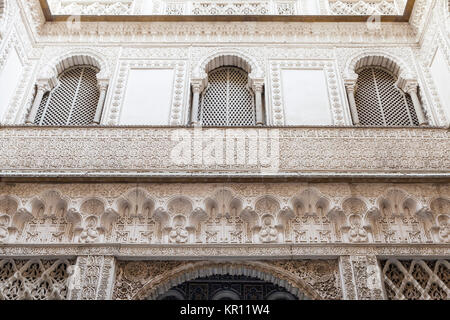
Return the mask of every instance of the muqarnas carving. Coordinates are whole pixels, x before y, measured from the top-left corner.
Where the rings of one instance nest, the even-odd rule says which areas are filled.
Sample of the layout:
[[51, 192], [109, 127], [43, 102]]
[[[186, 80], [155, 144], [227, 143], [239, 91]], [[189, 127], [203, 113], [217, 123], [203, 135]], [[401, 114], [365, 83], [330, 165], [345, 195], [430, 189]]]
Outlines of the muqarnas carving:
[[25, 225], [21, 240], [24, 242], [47, 243], [56, 243], [67, 242], [71, 240], [71, 225], [67, 218], [66, 213], [70, 199], [63, 196], [57, 191], [50, 190], [32, 198], [26, 206], [28, 212], [31, 212], [32, 217]]
[[193, 203], [187, 198], [183, 196], [175, 196], [168, 202], [167, 209], [160, 207], [155, 211], [155, 219], [161, 224], [162, 240], [163, 243], [172, 243], [181, 244], [190, 243], [201, 242], [200, 235], [201, 230], [199, 224], [207, 219], [207, 214], [202, 207], [197, 207], [195, 209]]
[[119, 197], [115, 202], [114, 207], [118, 211], [118, 216], [113, 228], [112, 242], [127, 243], [154, 243], [156, 240], [157, 224], [153, 216], [155, 205], [155, 200], [143, 189], [139, 188], [135, 188], [130, 190], [125, 194]]
[[280, 202], [273, 197], [269, 196], [263, 196], [255, 201], [254, 206], [245, 208], [242, 213], [242, 217], [247, 224], [247, 241], [255, 243], [276, 243], [283, 242], [285, 237], [285, 231], [288, 225], [288, 221], [293, 218], [294, 214], [291, 208], [287, 206], [281, 206]]
[[446, 243], [450, 243], [450, 200], [441, 197], [431, 201], [429, 208], [432, 210], [425, 208], [419, 212], [419, 216], [422, 218], [424, 225], [425, 230], [425, 234], [429, 240], [438, 243], [442, 242]]
[[391, 242], [402, 243], [417, 243], [422, 241], [423, 228], [418, 215], [416, 213], [423, 209], [421, 207], [418, 202], [401, 190], [393, 189], [387, 191], [385, 195], [381, 196], [378, 200], [378, 206], [380, 209], [379, 219], [377, 220], [378, 236], [376, 240], [389, 243]]
[[11, 243], [16, 242], [25, 223], [32, 218], [31, 214], [27, 211], [25, 207], [22, 207], [20, 199], [13, 196], [0, 196], [0, 243]]
[[204, 237], [206, 243], [243, 243], [244, 241], [245, 223], [241, 216], [243, 205], [242, 199], [238, 197], [230, 190], [224, 188], [216, 192], [214, 196], [210, 197], [205, 200], [205, 209], [208, 215], [208, 219], [205, 223]]
[[72, 223], [74, 238], [74, 242], [85, 243], [103, 242], [107, 234], [111, 231], [112, 223], [118, 216], [117, 212], [112, 208], [108, 208], [106, 201], [96, 198], [93, 198], [83, 201], [79, 210], [71, 207], [68, 211], [68, 220]]
[[[333, 241], [335, 237], [331, 223], [328, 214], [330, 210], [332, 201], [315, 188], [310, 188], [305, 190], [300, 194], [292, 198], [291, 203], [295, 213], [295, 218], [291, 221], [292, 231], [292, 241], [298, 243], [325, 243]], [[286, 234], [289, 235], [288, 229]]]
[[344, 200], [341, 205], [333, 208], [330, 213], [330, 218], [334, 221], [336, 236], [337, 234], [337, 241], [340, 241], [348, 243], [359, 243], [374, 242], [373, 231], [374, 222], [378, 215], [378, 210], [374, 207], [369, 207], [369, 204], [357, 197], [349, 197]]

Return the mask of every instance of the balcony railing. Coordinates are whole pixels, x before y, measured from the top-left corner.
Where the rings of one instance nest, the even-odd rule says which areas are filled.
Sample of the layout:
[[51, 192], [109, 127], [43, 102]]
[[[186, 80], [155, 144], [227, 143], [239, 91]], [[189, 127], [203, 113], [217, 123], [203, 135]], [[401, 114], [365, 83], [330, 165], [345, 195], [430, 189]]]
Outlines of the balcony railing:
[[139, 2], [132, 0], [48, 0], [53, 15], [181, 15], [402, 15], [407, 0], [221, 0], [205, 0], [201, 1], [181, 0], [156, 0]]
[[193, 177], [197, 176], [212, 177], [338, 177], [342, 176], [385, 177], [450, 177], [450, 133], [447, 129], [431, 128], [368, 128], [332, 127], [234, 128], [212, 128], [208, 129], [169, 127], [72, 127], [65, 128], [45, 127], [2, 127], [0, 131], [0, 173], [2, 177], [36, 177], [47, 176], [70, 177], [76, 176], [87, 177], [143, 177]]

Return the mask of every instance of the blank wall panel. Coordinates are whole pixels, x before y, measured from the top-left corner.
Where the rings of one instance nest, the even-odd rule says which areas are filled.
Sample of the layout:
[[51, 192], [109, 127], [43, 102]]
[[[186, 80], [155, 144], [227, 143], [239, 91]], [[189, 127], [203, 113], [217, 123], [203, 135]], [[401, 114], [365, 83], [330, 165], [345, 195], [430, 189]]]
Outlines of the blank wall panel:
[[23, 69], [21, 62], [17, 53], [14, 49], [12, 49], [3, 68], [0, 72], [0, 122], [2, 122], [4, 116], [8, 106], [10, 103], [13, 97], [19, 82]]
[[438, 49], [432, 63], [431, 67], [431, 71], [432, 77], [437, 88], [441, 103], [442, 103], [446, 111], [447, 119], [450, 119], [450, 67], [447, 63], [445, 58], [440, 47]]
[[332, 125], [332, 117], [329, 102], [327, 83], [324, 70], [282, 70], [282, 79], [283, 95], [285, 114], [285, 121], [286, 125]]
[[174, 75], [174, 69], [131, 69], [129, 75], [124, 102], [122, 108], [120, 120], [120, 124], [125, 125], [168, 125], [170, 114]]

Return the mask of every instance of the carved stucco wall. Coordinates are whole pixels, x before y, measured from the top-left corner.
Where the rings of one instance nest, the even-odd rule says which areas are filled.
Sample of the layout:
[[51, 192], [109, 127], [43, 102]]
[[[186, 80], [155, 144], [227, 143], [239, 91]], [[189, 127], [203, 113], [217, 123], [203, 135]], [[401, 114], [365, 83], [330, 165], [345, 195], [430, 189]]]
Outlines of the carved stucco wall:
[[[444, 28], [448, 23], [448, 14], [443, 13], [443, 0], [429, 2], [417, 1], [410, 24], [382, 23], [379, 29], [369, 29], [365, 23], [269, 23], [263, 22], [215, 23], [212, 29], [209, 23], [115, 23], [83, 23], [71, 26], [66, 23], [44, 23], [38, 0], [28, 1], [18, 1], [9, 12], [25, 12], [22, 16], [13, 15], [9, 25], [14, 25], [13, 31], [22, 41], [14, 41], [14, 34], [4, 40], [5, 45], [0, 56], [0, 70], [9, 50], [14, 46], [26, 67], [19, 87], [4, 120], [6, 124], [23, 123], [34, 94], [33, 87], [36, 81], [50, 62], [75, 55], [92, 53], [105, 63], [105, 74], [111, 79], [102, 124], [117, 125], [125, 90], [126, 76], [130, 68], [139, 65], [158, 68], [166, 64], [177, 70], [177, 74], [181, 74], [180, 65], [192, 71], [203, 59], [224, 52], [238, 52], [256, 62], [260, 70], [265, 73], [266, 95], [266, 105], [269, 112], [268, 124], [284, 125], [282, 102], [278, 97], [279, 85], [276, 74], [280, 67], [300, 69], [323, 64], [328, 76], [334, 124], [351, 125], [343, 81], [347, 71], [344, 66], [354, 57], [372, 54], [391, 58], [395, 61], [402, 61], [406, 73], [416, 78], [422, 91], [422, 101], [431, 125], [447, 125], [448, 121], [429, 73], [429, 61], [438, 45], [449, 57], [448, 35]], [[189, 105], [189, 82], [191, 75], [184, 74], [177, 81], [179, 86], [172, 98], [178, 102], [171, 112], [177, 117], [171, 119], [170, 124], [187, 124]], [[47, 44], [39, 47], [31, 46], [31, 40]], [[227, 45], [237, 37], [241, 45]], [[421, 50], [416, 49], [416, 42], [420, 40]], [[350, 42], [358, 45], [350, 47], [343, 44]], [[279, 44], [285, 42], [291, 43], [289, 47]], [[311, 42], [318, 45], [314, 48], [310, 47]], [[220, 47], [215, 49], [204, 43]], [[434, 39], [426, 40], [435, 34]], [[250, 46], [243, 43], [254, 43]], [[151, 45], [145, 48], [142, 44]]]
[[[232, 257], [246, 258], [252, 261], [277, 257], [301, 259], [326, 257], [339, 261], [340, 284], [327, 291], [345, 299], [374, 299], [385, 298], [377, 259], [385, 257], [403, 258], [418, 257], [435, 259], [449, 256], [448, 208], [450, 196], [448, 184], [387, 184], [377, 183], [295, 184], [140, 184], [137, 188], [128, 184], [0, 184], [0, 254], [1, 258], [24, 257], [70, 258], [83, 274], [68, 292], [71, 299], [107, 299], [113, 297], [113, 288], [126, 287], [128, 279], [119, 277], [129, 257], [139, 260], [149, 256], [162, 260], [168, 256], [177, 257], [185, 262], [141, 262], [147, 267], [170, 264], [184, 271], [195, 265], [193, 275], [211, 271], [200, 262], [187, 262], [199, 256], [212, 256], [228, 260]], [[122, 82], [131, 65], [155, 66], [167, 63], [187, 71], [182, 80], [182, 116], [172, 124], [184, 124], [187, 118], [189, 81], [196, 66], [207, 57], [227, 51], [236, 51], [252, 58], [266, 76], [267, 102], [276, 102], [276, 67], [298, 68], [322, 63], [332, 79], [337, 101], [336, 124], [349, 124], [343, 83], [348, 62], [356, 56], [374, 54], [392, 57], [402, 62], [417, 79], [423, 92], [424, 108], [435, 125], [449, 125], [430, 74], [430, 61], [439, 46], [450, 64], [448, 33], [449, 17], [445, 0], [417, 0], [410, 23], [382, 24], [379, 29], [369, 30], [365, 24], [305, 23], [216, 23], [212, 29], [210, 23], [83, 23], [78, 30], [65, 23], [45, 23], [38, 0], [8, 1], [7, 10], [0, 21], [0, 71], [12, 49], [16, 51], [25, 68], [4, 120], [9, 124], [22, 124], [33, 99], [35, 81], [50, 62], [74, 55], [90, 53], [99, 57], [111, 78], [103, 123], [113, 125], [124, 92]], [[0, 130], [2, 141], [2, 174], [46, 176], [62, 168], [65, 174], [93, 169], [115, 174], [124, 169], [145, 169], [151, 166], [165, 172], [176, 171], [161, 160], [167, 158], [170, 129], [66, 129], [27, 129], [9, 128]], [[448, 132], [443, 130], [309, 128], [305, 129], [286, 129], [282, 136], [282, 150], [289, 151], [301, 140], [303, 145], [293, 155], [282, 159], [282, 168], [296, 172], [329, 170], [326, 175], [357, 169], [360, 173], [403, 174], [411, 170], [420, 175], [431, 174], [442, 178], [449, 169]], [[295, 286], [319, 297], [321, 280], [312, 281], [310, 273], [299, 273], [304, 262], [272, 262], [248, 262], [244, 270], [260, 269], [260, 275], [269, 274], [274, 282], [285, 277]], [[175, 268], [159, 278], [146, 275], [147, 284], [157, 280], [163, 287], [172, 279], [181, 279], [183, 273]], [[213, 211], [214, 204], [226, 202], [238, 217], [217, 216]], [[150, 141], [162, 154], [144, 153]], [[149, 162], [132, 162], [137, 152]], [[270, 120], [272, 124], [284, 124], [275, 114]], [[213, 171], [229, 173], [228, 168], [212, 167]], [[139, 214], [125, 215], [128, 204], [128, 213], [137, 206]], [[151, 292], [143, 290], [139, 297], [146, 298]], [[220, 193], [225, 188], [231, 195], [231, 199]], [[98, 162], [98, 154], [103, 154], [106, 162]], [[124, 294], [144, 287], [141, 283]], [[159, 232], [163, 225], [167, 233]], [[394, 290], [399, 297], [404, 293]]]
[[186, 261], [164, 261], [130, 262], [122, 261], [118, 262], [113, 299], [123, 300], [142, 299], [154, 299], [171, 288], [186, 281], [211, 275], [244, 275], [251, 276], [274, 283], [283, 287], [293, 294], [301, 298], [305, 295], [311, 299], [324, 299], [331, 300], [342, 299], [342, 293], [337, 260], [304, 260], [290, 261], [282, 261], [226, 262]]
[[[156, 128], [125, 127], [47, 128], [10, 127], [0, 129], [0, 136], [3, 142], [0, 146], [0, 165], [4, 177], [37, 176], [87, 176], [110, 177], [115, 175], [148, 177], [153, 176], [206, 176], [211, 174], [237, 176], [252, 175], [289, 176], [293, 177], [314, 176], [323, 178], [332, 176], [389, 177], [447, 177], [450, 166], [449, 132], [445, 129], [393, 128], [341, 128], [337, 127], [309, 128], [281, 128], [235, 130], [227, 129], [182, 129], [162, 127]], [[235, 148], [230, 147], [231, 143], [236, 144]]]
[[255, 245], [285, 244], [290, 251], [290, 245], [315, 244], [384, 244], [403, 244], [407, 245], [446, 244], [450, 243], [449, 226], [450, 191], [447, 184], [404, 184], [400, 185], [378, 184], [350, 184], [344, 183], [311, 185], [298, 183], [268, 184], [140, 184], [138, 188], [125, 184], [64, 184], [60, 185], [30, 184], [2, 185], [0, 191], [1, 242], [7, 244], [69, 244], [73, 243], [92, 244], [146, 244], [156, 248], [177, 244], [196, 246], [220, 244], [248, 246]]

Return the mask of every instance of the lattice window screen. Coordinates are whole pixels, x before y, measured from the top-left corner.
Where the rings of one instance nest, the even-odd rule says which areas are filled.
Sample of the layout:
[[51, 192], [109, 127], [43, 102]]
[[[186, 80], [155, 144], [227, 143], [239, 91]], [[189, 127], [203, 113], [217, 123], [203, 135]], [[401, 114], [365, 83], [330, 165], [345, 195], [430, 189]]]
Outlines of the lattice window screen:
[[78, 66], [66, 70], [59, 76], [59, 85], [53, 90], [44, 96], [37, 113], [35, 124], [40, 125], [87, 125], [92, 123], [94, 118], [99, 98], [99, 91], [97, 87], [97, 80], [96, 75], [98, 70], [90, 66]]
[[379, 126], [417, 126], [419, 125], [416, 113], [415, 112], [413, 103], [409, 95], [402, 92], [395, 85], [396, 79], [392, 74], [387, 71], [377, 67], [369, 67], [361, 70], [358, 75], [357, 88], [355, 95], [359, 120], [362, 125]]
[[386, 295], [389, 300], [446, 300], [450, 299], [450, 264], [448, 260], [404, 260], [390, 259], [380, 261], [381, 266], [384, 278], [384, 286]]
[[199, 119], [204, 126], [251, 126], [256, 124], [256, 115], [254, 101], [254, 97], [248, 86], [248, 76], [246, 72], [238, 68], [232, 67], [222, 67], [210, 72], [208, 76], [208, 86], [202, 96], [199, 115]]

